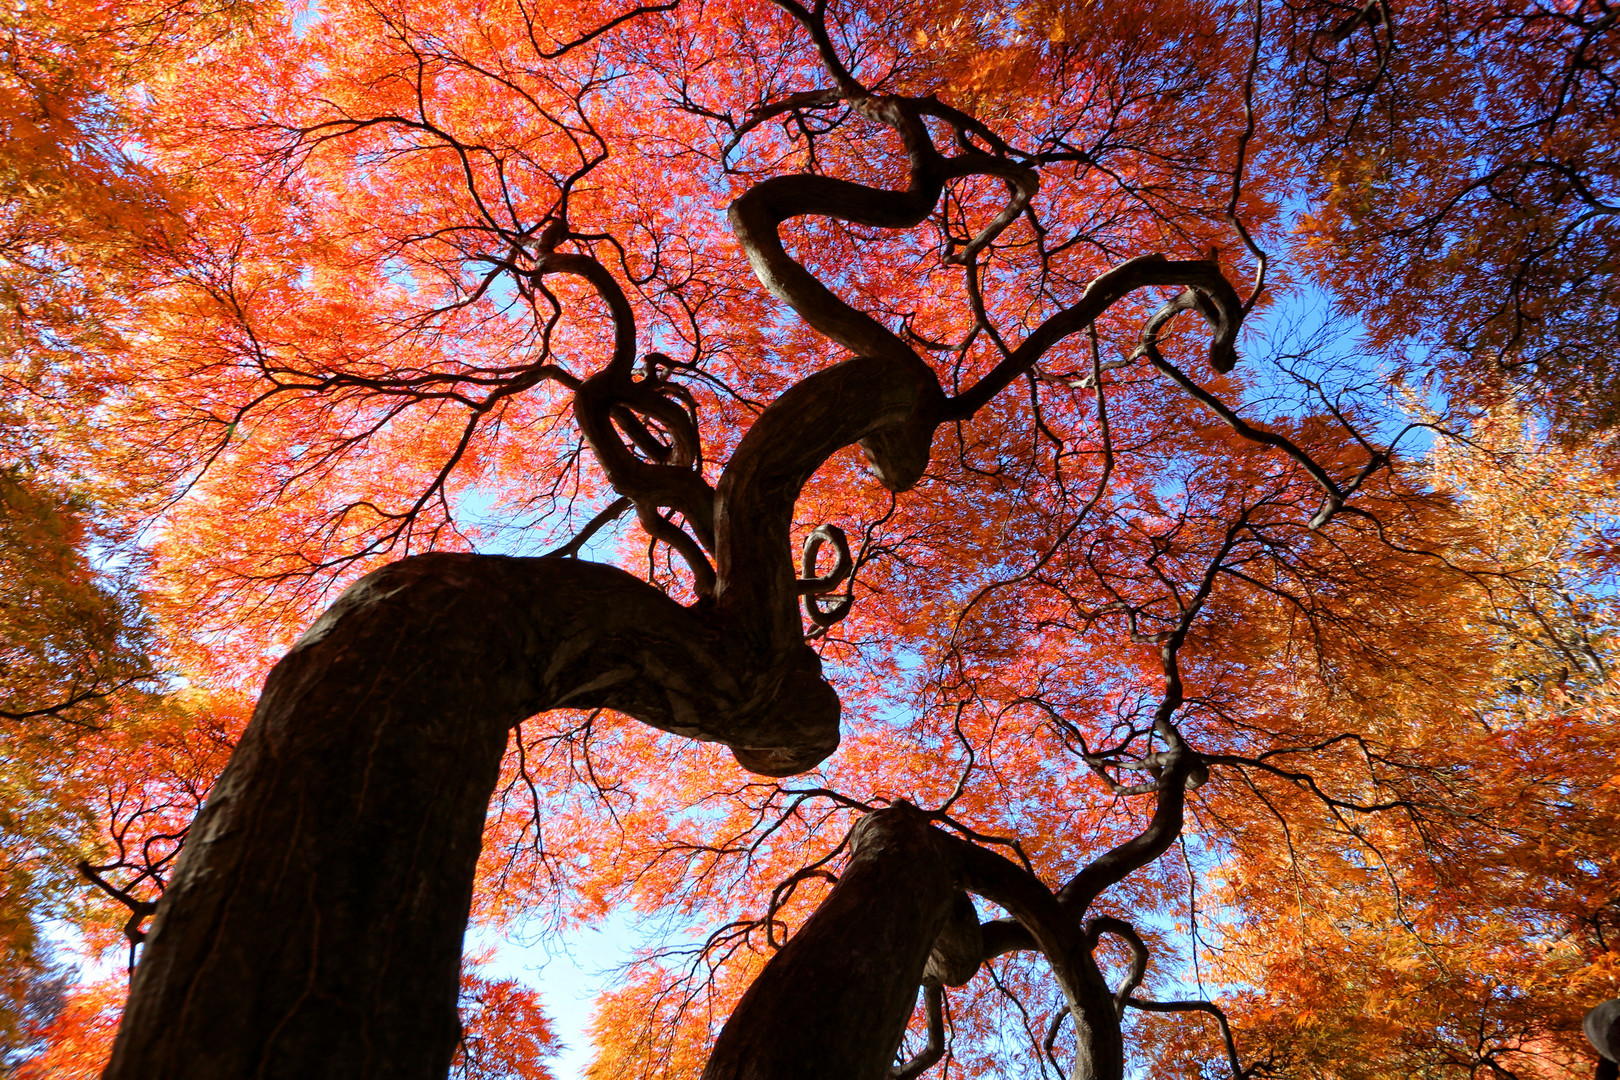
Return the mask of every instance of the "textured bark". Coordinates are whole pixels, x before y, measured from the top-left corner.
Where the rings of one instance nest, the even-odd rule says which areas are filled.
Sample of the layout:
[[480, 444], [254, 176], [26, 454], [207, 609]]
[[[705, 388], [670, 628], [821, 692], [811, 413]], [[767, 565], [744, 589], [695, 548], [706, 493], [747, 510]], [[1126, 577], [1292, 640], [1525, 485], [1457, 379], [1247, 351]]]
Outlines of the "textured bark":
[[482, 827], [510, 726], [546, 708], [609, 706], [682, 736], [728, 741], [788, 769], [817, 761], [836, 745], [837, 698], [818, 675], [815, 653], [801, 645], [795, 662], [753, 668], [735, 656], [711, 623], [620, 570], [578, 561], [441, 554], [416, 557], [375, 572], [352, 587], [275, 668], [244, 738], [198, 820], [149, 936], [107, 1078], [443, 1077], [455, 1045], [458, 969]]
[[1117, 1004], [1091, 954], [1092, 943], [1037, 877], [1002, 857], [933, 827], [926, 813], [901, 803], [863, 818], [854, 831], [852, 857], [833, 891], [757, 977], [723, 1028], [702, 1080], [877, 1080], [887, 1077], [924, 979], [968, 981], [979, 962], [965, 955], [970, 943], [985, 947], [964, 890], [980, 894], [1006, 908], [1026, 931], [1028, 946], [1044, 953], [1066, 998], [1079, 1039], [1071, 1075], [1077, 1080], [1121, 1080], [1124, 1074], [1123, 1042]]
[[855, 829], [852, 857], [834, 889], [749, 988], [723, 1028], [703, 1074], [703, 1080], [877, 1080], [887, 1076], [913, 1008], [930, 953], [959, 895], [937, 835], [920, 811], [902, 806], [868, 815]]

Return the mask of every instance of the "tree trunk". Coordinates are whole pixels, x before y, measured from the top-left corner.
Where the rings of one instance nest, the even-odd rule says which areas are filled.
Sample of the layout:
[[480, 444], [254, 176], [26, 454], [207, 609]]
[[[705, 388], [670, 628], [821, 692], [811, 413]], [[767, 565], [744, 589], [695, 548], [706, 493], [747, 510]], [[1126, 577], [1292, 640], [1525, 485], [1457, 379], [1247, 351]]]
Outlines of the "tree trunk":
[[[1117, 1007], [1079, 927], [1036, 876], [993, 852], [934, 828], [926, 814], [902, 801], [862, 819], [854, 831], [852, 857], [832, 892], [756, 978], [723, 1028], [702, 1077], [707, 1080], [885, 1080], [915, 1004], [925, 971], [953, 986], [966, 982], [989, 951], [963, 890], [979, 893], [1002, 906], [1026, 927], [1026, 947], [1042, 952], [1066, 997], [1077, 1037], [1072, 1080], [1123, 1080], [1123, 1043]], [[964, 952], [972, 943], [980, 952], [970, 961]]]
[[921, 813], [904, 805], [870, 814], [856, 826], [851, 860], [831, 893], [753, 982], [722, 1030], [703, 1074], [705, 1080], [884, 1080], [916, 1002], [926, 963], [959, 894], [936, 834]]
[[768, 771], [795, 771], [821, 760], [837, 743], [838, 699], [818, 676], [810, 649], [769, 658], [733, 654], [712, 625], [641, 581], [610, 567], [568, 560], [438, 554], [386, 566], [352, 586], [272, 671], [254, 717], [195, 825], [152, 927], [107, 1072], [108, 1080], [289, 1078], [443, 1078], [456, 1045], [458, 972], [482, 830], [510, 727], [544, 708], [608, 706], [682, 735], [725, 741]]

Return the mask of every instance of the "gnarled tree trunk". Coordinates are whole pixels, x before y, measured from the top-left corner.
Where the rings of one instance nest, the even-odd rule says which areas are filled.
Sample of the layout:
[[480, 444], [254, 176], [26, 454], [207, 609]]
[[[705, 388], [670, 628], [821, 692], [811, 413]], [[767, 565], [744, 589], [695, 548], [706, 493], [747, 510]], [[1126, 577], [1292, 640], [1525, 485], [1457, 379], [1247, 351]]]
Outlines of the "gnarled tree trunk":
[[742, 998], [717, 1039], [702, 1080], [818, 1080], [837, 1076], [854, 1080], [880, 1080], [888, 1073], [914, 1006], [932, 948], [951, 913], [959, 889], [941, 839], [919, 812], [884, 810], [863, 819], [854, 830], [851, 858], [831, 893], [771, 961]]
[[[251, 725], [193, 829], [151, 929], [107, 1079], [443, 1078], [456, 1045], [458, 967], [484, 816], [513, 724], [546, 709], [609, 707], [676, 734], [726, 743], [748, 769], [779, 776], [813, 767], [838, 745], [839, 702], [805, 640], [790, 549], [794, 503], [807, 480], [839, 448], [861, 444], [885, 486], [902, 492], [923, 474], [937, 425], [966, 418], [1134, 288], [1188, 284], [1194, 307], [1216, 328], [1211, 361], [1228, 369], [1242, 306], [1215, 264], [1140, 257], [1097, 278], [1077, 302], [1046, 319], [976, 384], [949, 399], [934, 372], [897, 334], [839, 299], [785, 252], [778, 231], [785, 220], [810, 213], [890, 229], [923, 222], [952, 176], [995, 176], [1013, 191], [1007, 210], [972, 243], [982, 246], [1029, 205], [1036, 176], [1001, 149], [939, 153], [923, 117], [963, 120], [933, 100], [871, 96], [838, 65], [821, 25], [817, 40], [849, 106], [899, 132], [909, 161], [909, 187], [891, 192], [815, 175], [780, 177], [758, 184], [731, 206], [731, 222], [762, 282], [819, 332], [856, 355], [796, 382], [757, 418], [712, 489], [702, 475], [696, 419], [672, 404], [681, 395], [650, 356], [638, 380], [634, 311], [614, 277], [588, 253], [567, 250], [566, 195], [546, 227], [523, 230], [508, 271], [532, 284], [549, 274], [583, 278], [611, 312], [616, 340], [605, 368], [584, 380], [539, 363], [501, 390], [512, 394], [548, 377], [570, 386], [581, 431], [614, 489], [634, 503], [643, 525], [688, 559], [699, 601], [687, 608], [623, 571], [574, 560], [438, 554], [405, 559], [356, 582], [272, 671]], [[1091, 898], [1169, 844], [1168, 797], [1179, 829], [1180, 782], [1171, 768], [1150, 842], [1123, 847], [1073, 895], [1054, 896], [1030, 872], [931, 827], [916, 810], [897, 807], [867, 822], [848, 871], [824, 906], [770, 964], [719, 1038], [709, 1077], [880, 1077], [900, 1039], [931, 949], [963, 888], [996, 900], [1018, 920], [983, 929], [985, 955], [1026, 947], [1045, 952], [1068, 996], [1083, 1050], [1076, 1077], [1117, 1080], [1124, 1068], [1117, 1013], [1079, 925]], [[668, 446], [641, 429], [636, 456], [619, 433], [644, 414], [670, 433]]]
[[763, 670], [738, 661], [706, 621], [642, 582], [610, 567], [568, 560], [442, 554], [419, 556], [377, 571], [351, 587], [272, 672], [251, 725], [198, 820], [146, 944], [107, 1077], [443, 1077], [457, 1042], [456, 997], [462, 943], [484, 820], [511, 725], [545, 708], [608, 706], [684, 736], [727, 739], [788, 771], [819, 760], [836, 745], [838, 699], [819, 677], [811, 650]]

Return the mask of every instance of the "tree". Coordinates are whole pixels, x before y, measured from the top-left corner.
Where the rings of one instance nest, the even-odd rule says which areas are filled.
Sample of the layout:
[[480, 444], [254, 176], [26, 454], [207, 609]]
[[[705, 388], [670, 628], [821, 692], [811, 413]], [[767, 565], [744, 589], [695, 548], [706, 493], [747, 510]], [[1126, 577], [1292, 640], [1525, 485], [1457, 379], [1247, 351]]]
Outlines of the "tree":
[[80, 855], [95, 816], [73, 760], [97, 732], [116, 722], [117, 711], [108, 704], [119, 691], [131, 689], [150, 676], [143, 650], [145, 627], [128, 591], [88, 566], [90, 540], [97, 532], [86, 510], [15, 469], [0, 473], [0, 719], [8, 736], [0, 747], [6, 797], [0, 816], [0, 944], [6, 975], [0, 1004], [0, 1062], [30, 1046], [41, 1009], [59, 995], [66, 981], [40, 940], [41, 918], [71, 906], [74, 862]]
[[[1597, 352], [1559, 328], [1604, 305], [1605, 155], [1595, 141], [1563, 146], [1608, 42], [1606, 16], [1481, 13], [1464, 41], [1433, 11], [1229, 4], [1119, 7], [681, 3], [541, 9], [517, 0], [472, 12], [393, 2], [177, 15], [186, 45], [159, 50], [126, 102], [131, 160], [174, 217], [127, 245], [104, 340], [36, 365], [84, 370], [137, 489], [168, 494], [148, 555], [166, 651], [202, 688], [161, 724], [162, 767], [120, 758], [99, 789], [137, 792], [107, 815], [118, 850], [84, 871], [130, 908], [143, 951], [107, 1076], [443, 1075], [460, 1045], [467, 1069], [530, 1069], [548, 1040], [532, 1001], [474, 978], [478, 1017], [457, 1008], [468, 911], [496, 919], [536, 897], [671, 907], [705, 928], [685, 966], [663, 955], [602, 1007], [601, 1075], [916, 1076], [942, 1060], [977, 1073], [1007, 1064], [972, 1034], [1027, 1028], [1026, 1069], [1122, 1078], [1129, 1040], [1167, 1072], [1540, 1075], [1578, 1060], [1580, 1012], [1613, 989], [1612, 735], [1603, 507], [1533, 505], [1499, 480], [1503, 454], [1556, 464], [1559, 439], [1607, 448]], [[1315, 276], [1364, 308], [1378, 348], [1422, 343], [1450, 271], [1504, 305], [1435, 367], [1476, 408], [1416, 416], [1441, 449], [1411, 461], [1362, 374], [1261, 331], [1281, 287]], [[1497, 161], [1505, 121], [1452, 115], [1478, 89], [1535, 85], [1553, 51], [1514, 34], [1546, 26], [1570, 59], [1541, 160]], [[236, 694], [284, 650], [195, 825], [174, 821], [203, 788]], [[1494, 244], [1483, 274], [1423, 245], [1456, 232]], [[510, 1062], [479, 1056], [478, 1016], [522, 1030]], [[1217, 993], [1172, 997], [1176, 959], [1217, 974]], [[1437, 193], [1410, 227], [1404, 176]], [[1542, 410], [1513, 397], [1549, 385], [1577, 392]], [[1414, 139], [1409, 116], [1455, 138]]]
[[[108, 819], [106, 799], [123, 800], [102, 782], [117, 767], [107, 759], [138, 745], [150, 769], [182, 714], [157, 701], [163, 675], [153, 663], [154, 628], [145, 603], [149, 563], [134, 539], [143, 519], [171, 490], [121, 455], [130, 447], [99, 423], [125, 379], [123, 341], [143, 289], [163, 272], [163, 229], [177, 220], [168, 190], [132, 153], [140, 122], [122, 93], [197, 28], [199, 14], [184, 4], [159, 9], [111, 3], [45, 11], [38, 4], [0, 12], [0, 282], [0, 787], [6, 792], [0, 815], [0, 946], [7, 977], [0, 1022], [7, 1071], [52, 1025], [67, 978], [52, 964], [43, 926], [50, 920], [82, 921], [86, 914], [77, 862], [99, 859], [96, 840], [107, 825], [123, 840], [132, 821]], [[175, 852], [150, 848], [135, 861], [166, 863]]]

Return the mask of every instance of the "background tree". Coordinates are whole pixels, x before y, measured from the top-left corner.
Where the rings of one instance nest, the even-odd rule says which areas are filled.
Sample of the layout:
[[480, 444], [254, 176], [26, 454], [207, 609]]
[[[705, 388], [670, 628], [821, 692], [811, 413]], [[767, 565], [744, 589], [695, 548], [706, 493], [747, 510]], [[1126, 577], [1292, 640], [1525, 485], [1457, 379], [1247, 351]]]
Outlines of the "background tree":
[[[82, 95], [124, 156], [105, 188], [162, 206], [161, 227], [111, 229], [94, 347], [36, 335], [20, 348], [35, 384], [79, 373], [68, 402], [29, 425], [89, 477], [119, 479], [123, 520], [148, 523], [142, 565], [164, 665], [192, 682], [103, 740], [88, 782], [105, 840], [83, 871], [122, 906], [92, 941], [140, 940], [147, 906], [166, 885], [110, 1075], [400, 1072], [535, 1068], [549, 1037], [530, 999], [457, 976], [465, 913], [496, 924], [539, 906], [580, 921], [618, 904], [677, 914], [681, 927], [598, 1012], [601, 1076], [806, 1069], [816, 1076], [951, 1069], [1121, 1076], [1130, 1052], [1165, 1074], [1549, 1075], [1580, 1062], [1579, 1014], [1613, 989], [1606, 403], [1601, 334], [1608, 15], [1226, 4], [1113, 8], [777, 4], [452, 9], [371, 3], [97, 18], [154, 32]], [[1286, 327], [1308, 285], [1362, 308], [1372, 346], [1439, 374], [1457, 397], [1390, 408], [1375, 372]], [[91, 999], [69, 1001], [44, 1061], [82, 1051], [109, 1027]], [[187, 828], [264, 668], [292, 644], [197, 824]], [[31, 233], [60, 261], [82, 232], [52, 224]], [[510, 1060], [490, 1059], [480, 1017], [508, 1024]]]
[[[137, 532], [174, 492], [172, 480], [137, 466], [133, 446], [107, 425], [109, 407], [129, 384], [127, 334], [137, 333], [140, 294], [165, 271], [166, 229], [179, 226], [174, 190], [139, 159], [143, 115], [131, 98], [144, 74], [225, 24], [220, 12], [188, 5], [87, 4], [63, 8], [17, 7], [0, 17], [0, 370], [0, 759], [4, 809], [0, 813], [0, 943], [8, 979], [0, 1014], [7, 1068], [37, 1045], [71, 969], [53, 962], [41, 936], [47, 921], [90, 919], [76, 863], [101, 860], [97, 837], [107, 828], [127, 839], [127, 797], [103, 785], [118, 756], [137, 748], [143, 764], [125, 772], [125, 788], [156, 782], [164, 742], [176, 739], [191, 712], [160, 701], [165, 679], [154, 659], [155, 631], [143, 595], [153, 584]], [[188, 820], [220, 765], [215, 761], [182, 816]], [[173, 844], [151, 856], [161, 864], [173, 859]]]

